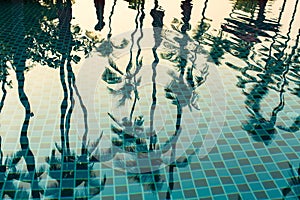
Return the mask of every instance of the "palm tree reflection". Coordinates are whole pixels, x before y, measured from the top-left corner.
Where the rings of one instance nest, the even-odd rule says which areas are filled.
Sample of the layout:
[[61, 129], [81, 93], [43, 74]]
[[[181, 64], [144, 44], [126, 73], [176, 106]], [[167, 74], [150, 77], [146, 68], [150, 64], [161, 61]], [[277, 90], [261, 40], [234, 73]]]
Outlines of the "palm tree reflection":
[[7, 68], [6, 64], [4, 64], [0, 66], [0, 84], [2, 81], [1, 87], [2, 93], [2, 97], [0, 103], [0, 114], [2, 110], [4, 105], [5, 100], [7, 93], [5, 86], [8, 85], [9, 87], [10, 83], [7, 80], [8, 73], [6, 68]]
[[104, 56], [108, 57], [108, 58], [110, 66], [112, 69], [108, 68], [105, 68], [105, 70], [102, 75], [102, 80], [103, 80], [109, 84], [115, 84], [120, 83], [122, 78], [120, 77], [124, 75], [124, 74], [118, 67], [113, 60], [109, 57], [112, 53], [114, 49], [121, 49], [126, 47], [128, 43], [129, 42], [125, 39], [122, 40], [121, 44], [117, 45], [115, 44], [111, 41], [112, 33], [112, 29], [111, 25], [112, 21], [112, 17], [114, 13], [115, 5], [116, 7], [117, 0], [114, 0], [114, 1], [111, 12], [110, 11], [109, 22], [109, 31], [107, 35], [107, 39], [103, 41], [97, 49], [103, 57]]
[[[260, 80], [252, 89], [249, 93], [244, 92], [247, 97], [246, 103], [246, 107], [250, 114], [248, 122], [243, 123], [243, 129], [247, 131], [253, 138], [254, 140], [263, 142], [267, 145], [271, 143], [272, 140], [275, 136], [276, 131], [275, 126], [278, 112], [282, 110], [284, 105], [284, 87], [287, 83], [286, 76], [289, 72], [290, 68], [289, 65], [290, 65], [289, 61], [298, 45], [299, 36], [297, 40], [290, 55], [284, 58], [284, 52], [288, 45], [290, 39], [290, 35], [291, 29], [293, 23], [296, 10], [298, 4], [298, 0], [297, 0], [291, 21], [289, 25], [289, 29], [287, 35], [288, 36], [286, 42], [284, 43], [282, 51], [277, 54], [281, 56], [276, 56], [276, 58], [273, 58], [270, 53], [267, 61], [266, 62], [265, 70], [263, 74], [259, 74]], [[279, 104], [273, 109], [270, 120], [266, 120], [261, 114], [261, 101], [268, 92], [270, 88], [275, 90], [279, 92], [279, 96], [280, 100]], [[279, 90], [271, 85], [275, 82], [276, 75], [280, 77]], [[272, 43], [271, 47], [274, 45]]]
[[300, 168], [296, 169], [298, 170], [296, 172], [295, 170], [291, 164], [289, 163], [290, 170], [292, 177], [289, 182], [289, 186], [286, 187], [282, 189], [282, 193], [284, 197], [285, 198], [294, 197], [298, 199], [300, 198]]
[[154, 59], [152, 63], [152, 104], [150, 110], [150, 143], [149, 150], [151, 151], [155, 149], [156, 149], [157, 137], [153, 124], [154, 124], [154, 115], [157, 103], [157, 99], [156, 95], [157, 91], [156, 86], [156, 74], [157, 76], [156, 68], [159, 63], [159, 58], [157, 53], [157, 49], [160, 45], [162, 41], [162, 29], [163, 25], [164, 9], [160, 8], [157, 0], [155, 0], [154, 3], [154, 8], [150, 11], [150, 15], [151, 15], [153, 19], [152, 25], [153, 27], [154, 37], [155, 43], [154, 41], [154, 46], [152, 49]]
[[128, 8], [136, 10], [140, 9], [139, 8], [140, 3], [144, 0], [124, 0], [127, 1], [129, 3]]
[[[137, 88], [140, 85], [141, 81], [141, 77], [137, 79], [136, 77], [142, 67], [142, 59], [140, 59], [141, 49], [140, 45], [140, 41], [143, 37], [143, 31], [142, 31], [144, 16], [145, 18], [144, 9], [144, 2], [141, 2], [138, 7], [138, 11], [135, 20], [136, 26], [134, 30], [131, 35], [130, 57], [126, 68], [126, 72], [124, 73], [118, 69], [117, 65], [116, 65], [112, 59], [110, 59], [110, 66], [114, 69], [121, 75], [123, 76], [124, 84], [118, 89], [113, 89], [109, 87], [108, 88], [110, 92], [114, 95], [122, 95], [121, 100], [120, 98], [118, 106], [123, 106], [128, 99], [132, 99], [132, 93], [134, 93], [134, 100], [131, 111], [130, 116], [128, 120], [126, 119], [122, 120], [128, 121], [128, 123], [132, 123], [133, 111], [135, 107], [136, 103], [139, 98]], [[134, 37], [139, 28], [138, 23], [138, 18], [140, 22], [140, 31], [141, 35], [137, 40], [138, 50], [135, 61], [135, 66], [133, 63], [133, 55]], [[110, 80], [115, 77], [113, 77], [112, 75]], [[133, 71], [131, 70], [134, 69]]]
[[[40, 28], [39, 20], [44, 17], [48, 9], [43, 6], [38, 2], [33, 1], [28, 3], [28, 4], [21, 1], [16, 1], [12, 2], [8, 1], [8, 2], [1, 3], [9, 13], [10, 20], [13, 20], [14, 29], [8, 28], [5, 27], [6, 23], [11, 23], [10, 21], [6, 22], [4, 17], [0, 24], [4, 24], [4, 30], [1, 33], [1, 48], [4, 48], [1, 54], [1, 76], [3, 96], [1, 100], [0, 112], [3, 107], [4, 101], [6, 94], [5, 85], [11, 86], [11, 82], [7, 82], [8, 68], [8, 63], [10, 63], [15, 71], [18, 88], [18, 95], [21, 103], [25, 111], [25, 116], [22, 124], [19, 142], [20, 142], [21, 150], [16, 152], [14, 155], [8, 157], [3, 164], [3, 154], [1, 148], [1, 186], [2, 192], [1, 197], [9, 197], [13, 199], [28, 198], [40, 198], [43, 192], [43, 191], [38, 184], [38, 179], [42, 173], [37, 172], [36, 168], [35, 157], [30, 147], [28, 135], [28, 131], [30, 120], [33, 115], [29, 101], [24, 90], [25, 80], [25, 72], [30, 68], [26, 63], [27, 58], [30, 57], [27, 50], [32, 47], [32, 38], [38, 35]], [[18, 170], [22, 156], [24, 159], [27, 171]], [[29, 9], [36, 9], [37, 12], [33, 15], [30, 15], [30, 20], [28, 20], [29, 16], [27, 13]], [[15, 40], [10, 40], [12, 36]], [[12, 46], [15, 48], [7, 48]]]
[[[69, 135], [71, 122], [71, 118], [75, 103], [74, 96], [74, 88], [77, 95], [79, 95], [75, 82], [75, 78], [71, 64], [72, 58], [71, 54], [74, 43], [71, 31], [72, 8], [71, 1], [67, 1], [65, 4], [60, 1], [57, 3], [59, 14], [59, 30], [58, 39], [64, 41], [64, 45], [58, 50], [62, 57], [60, 64], [60, 79], [63, 90], [63, 99], [61, 105], [61, 118], [60, 122], [61, 140], [61, 145], [56, 144], [56, 148], [61, 155], [60, 159], [56, 155], [55, 150], [52, 150], [51, 156], [45, 160], [49, 165], [49, 171], [48, 175], [55, 181], [45, 186], [46, 196], [51, 196], [57, 198], [63, 197], [82, 198], [88, 198], [97, 195], [103, 188], [106, 180], [106, 176], [101, 183], [99, 177], [93, 169], [93, 165], [90, 161], [92, 160], [92, 152], [88, 152], [87, 147], [88, 144], [85, 144], [88, 130], [85, 131], [81, 152], [79, 156], [71, 152]], [[49, 191], [51, 187], [57, 188], [55, 193]], [[81, 101], [83, 112], [85, 107]], [[100, 139], [99, 140], [93, 145], [98, 145]], [[64, 74], [66, 70], [68, 74]]]
[[210, 24], [206, 21], [208, 21], [207, 17], [205, 17], [205, 13], [207, 8], [208, 2], [208, 0], [205, 0], [203, 9], [201, 15], [202, 17], [199, 23], [200, 24], [196, 26], [198, 27], [194, 29], [193, 32], [193, 39], [200, 43], [202, 43], [204, 39], [203, 37], [205, 32], [210, 28]]
[[[185, 32], [191, 28], [189, 23], [192, 7], [191, 1], [182, 1], [181, 4], [182, 13], [183, 17], [182, 18], [183, 24], [181, 28], [181, 32], [183, 36], [182, 40], [176, 40], [181, 41], [179, 44], [180, 48], [179, 52], [178, 65], [180, 73], [179, 78], [173, 73], [169, 73], [173, 79], [171, 83], [165, 89], [167, 98], [171, 99], [173, 104], [177, 105], [177, 117], [175, 133], [174, 134], [175, 136], [181, 133], [181, 127], [182, 107], [188, 105], [191, 110], [190, 102], [186, 102], [193, 98], [190, 94], [193, 95], [195, 86], [191, 81], [193, 80], [192, 73], [191, 73], [194, 67], [194, 62], [190, 69], [188, 69], [187, 77], [188, 85], [184, 84], [183, 76], [185, 72], [187, 63], [187, 56], [188, 52], [185, 49], [189, 38]], [[176, 156], [176, 142], [172, 144], [171, 160], [171, 164], [169, 167], [169, 185], [168, 190], [166, 195], [166, 199], [171, 199], [171, 194], [173, 190], [174, 184], [174, 170], [175, 166], [174, 164]], [[186, 94], [181, 94], [182, 91], [190, 91]], [[198, 83], [200, 86], [201, 84], [199, 81]], [[191, 100], [193, 106], [193, 100]], [[196, 106], [193, 107], [197, 108]]]
[[[2, 1], [0, 5], [1, 10], [5, 10], [7, 16], [1, 18], [0, 21], [2, 29], [0, 36], [1, 37], [0, 44], [0, 52], [1, 50], [0, 59], [0, 81], [1, 85], [2, 95], [0, 103], [0, 114], [2, 110], [7, 93], [6, 86], [11, 87], [13, 85], [11, 80], [8, 80], [9, 72], [9, 68], [14, 67], [13, 62], [14, 57], [19, 56], [18, 47], [21, 43], [25, 45], [24, 48], [30, 48], [32, 45], [32, 41], [30, 38], [36, 37], [40, 30], [39, 21], [44, 17], [47, 12], [50, 18], [52, 17], [47, 10], [48, 10], [45, 6], [41, 6], [40, 2], [31, 1], [27, 4], [22, 1], [7, 1]], [[32, 15], [28, 16], [28, 9], [34, 9], [37, 11]], [[19, 34], [20, 28], [23, 27], [23, 32]], [[26, 72], [29, 68], [29, 66], [25, 66]], [[28, 55], [27, 53], [25, 57], [23, 54], [23, 60]], [[13, 24], [14, 28], [10, 28]], [[16, 38], [12, 41], [11, 38]]]
[[[26, 55], [27, 57], [26, 51], [28, 44], [21, 39], [19, 43], [20, 47], [13, 58], [13, 62], [15, 66], [15, 69], [18, 86], [18, 93], [20, 101], [25, 111], [24, 121], [21, 128], [21, 132], [19, 142], [20, 142], [21, 150], [16, 154], [17, 159], [14, 159], [13, 165], [16, 165], [20, 160], [22, 156], [25, 161], [27, 169], [29, 181], [31, 189], [31, 194], [32, 198], [40, 198], [42, 192], [38, 185], [37, 178], [38, 180], [38, 175], [36, 172], [35, 158], [33, 153], [30, 147], [28, 135], [28, 131], [30, 119], [33, 115], [29, 101], [26, 94], [24, 90], [25, 81], [25, 77], [24, 72], [26, 69]], [[19, 20], [17, 25], [19, 28], [19, 38], [24, 38], [26, 33], [26, 28], [22, 22], [23, 16], [22, 18], [23, 12], [18, 12], [16, 18]], [[22, 4], [19, 4], [19, 8], [22, 7]]]
[[[3, 157], [1, 153], [1, 170], [5, 175], [1, 181], [1, 187], [4, 186], [3, 192], [12, 198], [29, 198], [29, 194], [22, 191], [16, 186], [25, 187], [30, 189], [32, 198], [40, 198], [44, 191], [45, 196], [51, 196], [50, 192], [52, 187], [61, 187], [63, 189], [59, 195], [59, 188], [57, 188], [57, 197], [66, 196], [72, 197], [79, 193], [83, 192], [86, 196], [98, 194], [103, 187], [105, 182], [105, 177], [102, 183], [92, 170], [91, 157], [87, 152], [88, 144], [83, 144], [82, 149], [82, 155], [77, 156], [71, 152], [69, 138], [70, 122], [75, 102], [73, 96], [73, 87], [78, 96], [79, 96], [75, 83], [75, 79], [70, 62], [79, 63], [80, 57], [76, 55], [72, 55], [70, 51], [83, 51], [87, 56], [97, 41], [88, 39], [86, 36], [81, 36], [81, 30], [79, 26], [71, 26], [72, 13], [71, 0], [63, 2], [60, 0], [55, 3], [31, 1], [24, 3], [18, 1], [14, 4], [10, 2], [1, 3], [1, 8], [6, 9], [10, 12], [13, 19], [15, 29], [8, 28], [1, 32], [1, 45], [4, 49], [3, 53], [8, 54], [3, 57], [1, 51], [1, 76], [3, 96], [1, 100], [1, 110], [6, 94], [5, 86], [10, 86], [10, 82], [7, 81], [7, 64], [9, 61], [15, 70], [18, 86], [19, 99], [25, 110], [25, 118], [21, 129], [20, 144], [22, 149], [10, 157], [3, 164]], [[58, 150], [62, 155], [60, 160], [55, 155], [55, 151], [52, 152], [52, 156], [48, 159], [50, 167], [49, 173], [42, 173], [46, 171], [37, 172], [35, 164], [35, 158], [29, 144], [28, 131], [30, 119], [33, 115], [29, 101], [24, 90], [25, 78], [25, 73], [30, 67], [25, 61], [35, 62], [55, 68], [59, 67], [61, 81], [64, 97], [61, 106], [61, 145], [56, 145]], [[16, 170], [23, 156], [28, 170], [24, 172]], [[1, 19], [1, 23], [5, 26], [9, 21], [7, 23]], [[63, 177], [69, 179], [65, 182], [61, 181]], [[15, 40], [11, 40], [12, 34]], [[94, 178], [88, 179], [89, 175]], [[9, 49], [10, 46], [17, 47]], [[74, 186], [74, 188], [69, 189], [70, 186]], [[36, 182], [40, 178], [39, 184]], [[48, 180], [54, 180], [58, 180], [46, 182]], [[91, 190], [87, 190], [88, 185]], [[36, 12], [32, 13], [33, 8]], [[100, 142], [98, 142], [92, 145], [96, 145]], [[26, 196], [20, 196], [21, 193]], [[58, 17], [58, 25], [56, 20]]]
[[[284, 197], [285, 198], [294, 197], [299, 199], [300, 197], [300, 176], [299, 178], [300, 172], [300, 168], [299, 168], [295, 171], [292, 165], [289, 162], [289, 165], [291, 172], [292, 177], [291, 178], [289, 181], [289, 185], [281, 190]], [[277, 127], [285, 131], [291, 132], [295, 132], [299, 130], [300, 126], [300, 117], [298, 116], [295, 120], [291, 127], [285, 127], [279, 126]], [[295, 52], [298, 46], [299, 39], [300, 35], [300, 30], [299, 28], [298, 33], [296, 40], [296, 45], [293, 47], [291, 55], [295, 56]], [[294, 68], [292, 64], [292, 61], [291, 56], [287, 61], [288, 64], [291, 65], [291, 70], [289, 71], [292, 73], [287, 75], [289, 76], [294, 76], [294, 70], [297, 70], [297, 68]], [[286, 78], [290, 81], [292, 80], [290, 78]], [[296, 92], [295, 95], [299, 96]]]
[[25, 110], [25, 117], [21, 130], [20, 143], [22, 151], [22, 154], [21, 154], [24, 158], [26, 163], [27, 169], [31, 177], [32, 183], [31, 182], [32, 192], [32, 197], [35, 198], [39, 198], [40, 196], [40, 192], [37, 185], [37, 175], [35, 171], [35, 159], [33, 154], [30, 148], [28, 136], [27, 137], [30, 118], [33, 117], [33, 116], [27, 96], [24, 91], [24, 85], [25, 81], [24, 72], [25, 60], [23, 64], [21, 61], [21, 65], [16, 67], [16, 74], [18, 83], [18, 87], [19, 97], [22, 104]]
[[[138, 18], [135, 19], [137, 25], [135, 30], [131, 35], [132, 44], [130, 50], [130, 57], [129, 62], [126, 68], [125, 78], [125, 86], [118, 90], [114, 90], [115, 94], [124, 94], [120, 102], [119, 100], [119, 105], [125, 101], [126, 97], [130, 98], [133, 92], [134, 97], [133, 104], [130, 112], [129, 117], [125, 117], [121, 120], [118, 119], [110, 113], [108, 114], [115, 124], [111, 128], [115, 136], [112, 141], [113, 145], [112, 149], [109, 150], [109, 153], [113, 153], [115, 164], [119, 167], [127, 170], [129, 179], [141, 182], [152, 190], [156, 190], [162, 188], [162, 178], [160, 174], [159, 167], [165, 162], [170, 162], [175, 163], [171, 160], [175, 158], [175, 148], [174, 143], [176, 143], [181, 131], [181, 125], [182, 108], [176, 96], [174, 100], [177, 110], [177, 116], [175, 132], [168, 141], [167, 141], [160, 147], [157, 143], [157, 136], [154, 127], [154, 115], [157, 103], [156, 90], [156, 68], [159, 63], [159, 58], [157, 53], [157, 49], [160, 45], [162, 41], [162, 31], [164, 11], [159, 6], [156, 0], [154, 8], [150, 13], [153, 18], [153, 27], [155, 43], [152, 49], [154, 59], [152, 63], [152, 103], [150, 109], [150, 128], [149, 130], [144, 127], [144, 120], [143, 116], [138, 116], [133, 119], [135, 107], [138, 99], [138, 95], [137, 86], [140, 81], [136, 81], [136, 77], [142, 66], [139, 57], [141, 53], [140, 41], [142, 40], [143, 35], [142, 28], [144, 16], [144, 7], [143, 3], [141, 4], [140, 27], [141, 34], [137, 41], [138, 50], [136, 57], [136, 65], [134, 66], [132, 61], [134, 36], [138, 29]], [[172, 158], [163, 158], [163, 154], [169, 151], [172, 147], [173, 149]], [[138, 12], [137, 16], [139, 16], [139, 12], [140, 6], [137, 7]], [[146, 138], [150, 136], [150, 143]], [[129, 89], [125, 89], [126, 83]], [[149, 164], [141, 163], [139, 162], [146, 162]], [[133, 68], [134, 72], [130, 72]]]
[[[286, 62], [290, 65], [290, 72], [287, 76], [287, 80], [291, 82], [295, 82], [295, 85], [299, 87], [294, 89], [290, 89], [292, 94], [297, 95], [295, 96], [300, 97], [300, 91], [299, 84], [297, 85], [299, 82], [300, 78], [299, 67], [293, 65], [293, 63], [294, 63], [292, 59], [290, 59]], [[297, 116], [294, 121], [292, 125], [290, 127], [278, 126], [277, 127], [282, 130], [293, 133], [299, 131], [300, 129], [300, 116]], [[292, 49], [291, 56], [295, 56], [297, 60], [296, 48], [297, 50], [300, 34], [300, 28], [298, 31], [298, 35], [296, 39], [296, 43], [294, 47]]]
[[[248, 104], [246, 107], [249, 113], [251, 114], [247, 122], [243, 123], [243, 129], [247, 131], [252, 137], [255, 141], [261, 141], [265, 143], [267, 145], [271, 143], [273, 138], [275, 137], [276, 131], [275, 126], [277, 119], [277, 114], [283, 109], [284, 103], [283, 88], [283, 84], [280, 93], [280, 103], [274, 108], [272, 112], [270, 120], [266, 120], [260, 113], [260, 107], [259, 103], [260, 99], [264, 96], [267, 91], [268, 89], [266, 83], [262, 82], [262, 83], [253, 88], [252, 93], [248, 94], [247, 95], [250, 102]], [[284, 78], [283, 81], [285, 82]]]
[[[166, 98], [174, 100], [172, 104], [176, 104], [176, 97], [182, 107], [188, 106], [191, 111], [193, 107], [199, 111], [199, 107], [197, 103], [198, 94], [194, 91], [203, 84], [206, 80], [208, 73], [208, 64], [200, 71], [200, 75], [194, 72], [194, 69], [197, 69], [196, 62], [199, 45], [197, 45], [194, 51], [194, 58], [187, 47], [188, 43], [192, 40], [186, 32], [190, 27], [188, 19], [190, 19], [190, 17], [192, 6], [191, 1], [183, 1], [181, 5], [182, 9], [188, 9], [187, 11], [185, 10], [182, 11], [183, 16], [182, 19], [182, 23], [175, 19], [173, 21], [172, 28], [180, 32], [181, 38], [176, 36], [174, 39], [179, 45], [178, 51], [176, 48], [171, 51], [161, 54], [162, 58], [167, 60], [175, 64], [179, 72], [179, 76], [173, 71], [169, 71], [168, 73], [173, 79], [165, 89], [166, 93]], [[188, 66], [190, 60], [191, 62], [191, 66]]]
[[[97, 51], [100, 52], [101, 56], [109, 57], [115, 48], [116, 49], [121, 49], [127, 46], [128, 42], [127, 40], [123, 39], [119, 45], [114, 44], [111, 40], [112, 34], [112, 29], [111, 25], [112, 21], [112, 17], [114, 13], [115, 5], [116, 7], [117, 0], [114, 0], [110, 14], [109, 19], [109, 31], [107, 35], [107, 39], [101, 42], [101, 43], [98, 48], [97, 46]], [[112, 62], [110, 62], [111, 67], [116, 70], [116, 71], [122, 75], [124, 74], [117, 68], [117, 66]], [[111, 70], [107, 68], [111, 74], [116, 74], [111, 72]], [[108, 81], [110, 81], [109, 76], [107, 77]], [[104, 80], [106, 81], [105, 78]]]
[[[131, 148], [127, 148], [126, 151], [131, 152], [142, 152], [146, 154], [149, 151], [154, 151], [157, 147], [157, 136], [155, 132], [153, 127], [154, 119], [154, 114], [156, 106], [156, 66], [158, 65], [159, 61], [156, 50], [159, 47], [162, 40], [161, 38], [161, 34], [163, 23], [164, 11], [159, 8], [158, 1], [155, 1], [154, 9], [152, 9], [150, 13], [153, 18], [153, 24], [152, 22], [153, 27], [155, 43], [152, 49], [153, 54], [155, 59], [152, 64], [152, 69], [153, 73], [152, 78], [152, 104], [150, 110], [150, 140], [149, 149], [148, 149], [146, 141], [141, 134], [135, 134], [131, 141], [125, 140], [126, 142], [130, 143]], [[143, 173], [128, 173], [128, 178], [135, 181], [140, 182], [147, 186], [150, 190], [157, 190], [161, 189], [162, 185], [162, 178], [160, 174], [159, 170], [152, 171]], [[143, 125], [143, 120], [141, 115], [140, 117], [136, 118], [135, 122], [136, 128], [136, 133], [139, 131], [145, 132]]]
[[7, 93], [6, 86], [10, 86], [11, 88], [11, 81], [9, 81], [8, 82], [7, 77], [9, 74], [8, 72], [9, 68], [7, 64], [8, 61], [9, 63], [10, 57], [9, 55], [5, 55], [6, 51], [6, 45], [1, 42], [3, 41], [0, 41], [0, 45], [1, 47], [0, 52], [1, 50], [0, 59], [0, 81], [1, 85], [2, 95], [0, 102], [0, 114], [2, 110], [4, 105], [5, 100]]
[[[134, 138], [136, 134], [139, 135], [143, 130], [142, 128], [144, 121], [142, 116], [135, 118], [134, 123], [132, 120], [136, 104], [138, 99], [139, 99], [137, 87], [141, 84], [141, 77], [137, 80], [136, 77], [142, 66], [142, 61], [143, 60], [139, 59], [141, 52], [141, 48], [139, 43], [144, 35], [142, 30], [144, 17], [145, 17], [144, 8], [144, 2], [140, 3], [137, 9], [138, 10], [137, 15], [135, 19], [136, 27], [131, 36], [131, 40], [130, 55], [129, 62], [126, 68], [126, 72], [124, 76], [124, 85], [120, 89], [116, 90], [108, 87], [111, 93], [115, 95], [123, 95], [119, 102], [118, 106], [123, 106], [128, 99], [132, 99], [132, 93], [134, 93], [134, 98], [132, 106], [129, 117], [130, 118], [124, 117], [120, 123], [111, 113], [107, 113], [113, 121], [115, 121], [119, 128], [112, 126], [112, 131], [115, 133], [125, 141], [130, 138]], [[136, 56], [136, 65], [133, 73], [131, 70], [134, 66], [132, 60], [133, 54], [134, 36], [138, 29], [138, 18], [140, 14], [140, 28], [141, 35], [137, 41], [138, 48], [138, 52]], [[119, 146], [118, 141], [114, 141], [113, 143]], [[141, 11], [141, 16], [140, 13]]]
[[0, 135], [0, 182], [1, 198], [20, 199], [28, 199], [34, 195], [37, 197], [34, 198], [39, 198], [43, 191], [37, 184], [36, 179], [33, 180], [32, 173], [35, 173], [36, 177], [40, 177], [43, 173], [43, 169], [41, 167], [40, 172], [25, 171], [21, 170], [19, 165], [24, 154], [23, 150], [18, 151], [12, 155], [6, 157], [5, 161], [3, 163], [3, 154], [1, 145], [2, 139]]

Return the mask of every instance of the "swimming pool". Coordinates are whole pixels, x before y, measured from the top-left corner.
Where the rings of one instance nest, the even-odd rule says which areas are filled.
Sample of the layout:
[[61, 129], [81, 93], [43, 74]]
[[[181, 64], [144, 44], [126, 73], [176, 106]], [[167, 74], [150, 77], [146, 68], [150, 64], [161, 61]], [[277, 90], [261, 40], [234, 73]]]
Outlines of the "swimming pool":
[[162, 1], [98, 0], [92, 1], [63, 1], [1, 0], [0, 35], [1, 52], [0, 85], [0, 134], [1, 138], [0, 173], [1, 197], [9, 199], [184, 199], [297, 199], [300, 194], [299, 187], [299, 116], [300, 111], [299, 100], [300, 65], [299, 54], [300, 21], [298, 0], [267, 0], [248, 1], [244, 0]]

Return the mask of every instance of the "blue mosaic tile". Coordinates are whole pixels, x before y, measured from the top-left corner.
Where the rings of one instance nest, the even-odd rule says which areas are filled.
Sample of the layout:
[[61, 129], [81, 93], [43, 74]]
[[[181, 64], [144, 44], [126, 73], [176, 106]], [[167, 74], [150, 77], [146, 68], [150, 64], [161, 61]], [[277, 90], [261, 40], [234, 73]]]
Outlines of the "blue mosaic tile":
[[231, 1], [225, 0], [199, 1], [183, 0], [150, 2], [131, 0], [110, 1], [96, 0], [90, 2], [67, 0], [62, 1], [2, 0], [0, 4], [0, 121], [0, 194], [3, 199], [215, 199], [283, 199], [292, 195], [291, 187], [299, 184], [299, 112], [299, 39], [299, 1]]

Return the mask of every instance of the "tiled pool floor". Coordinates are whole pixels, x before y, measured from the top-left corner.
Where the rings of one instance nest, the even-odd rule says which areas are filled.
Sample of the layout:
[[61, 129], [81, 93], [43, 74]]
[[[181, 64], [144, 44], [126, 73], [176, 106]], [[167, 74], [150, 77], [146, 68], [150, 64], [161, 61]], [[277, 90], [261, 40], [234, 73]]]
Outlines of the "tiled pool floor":
[[240, 0], [162, 1], [133, 1], [125, 0], [65, 1], [1, 0], [0, 27], [0, 150], [0, 194], [3, 199], [212, 199], [298, 199], [300, 195], [299, 167], [300, 163], [299, 127], [300, 106], [299, 102], [300, 64], [299, 56], [300, 18], [298, 1], [272, 0], [244, 1]]

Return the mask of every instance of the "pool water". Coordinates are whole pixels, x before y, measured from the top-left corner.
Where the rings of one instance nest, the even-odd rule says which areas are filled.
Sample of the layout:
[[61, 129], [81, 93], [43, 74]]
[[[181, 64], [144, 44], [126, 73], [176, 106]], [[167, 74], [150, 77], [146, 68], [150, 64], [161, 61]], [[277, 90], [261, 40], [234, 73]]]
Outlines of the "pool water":
[[158, 1], [115, 0], [111, 1], [49, 0], [1, 0], [0, 63], [0, 178], [1, 198], [6, 199], [246, 199], [298, 199], [300, 195], [300, 148], [299, 144], [300, 124], [300, 62], [299, 58], [300, 18], [299, 0], [209, 0], [194, 1], [188, 0]]

